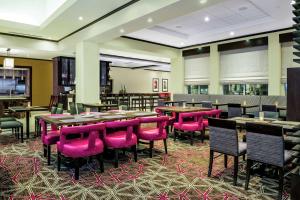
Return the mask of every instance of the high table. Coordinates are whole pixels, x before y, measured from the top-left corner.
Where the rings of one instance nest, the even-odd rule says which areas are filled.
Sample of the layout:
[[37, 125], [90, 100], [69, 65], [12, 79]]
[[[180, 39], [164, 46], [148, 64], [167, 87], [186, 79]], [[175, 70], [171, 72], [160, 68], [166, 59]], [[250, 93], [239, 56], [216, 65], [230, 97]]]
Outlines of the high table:
[[181, 100], [177, 100], [179, 101], [163, 101], [163, 102], [165, 106], [169, 105], [174, 106], [174, 104], [179, 103], [177, 104], [182, 104], [186, 102], [187, 101]]
[[107, 108], [118, 108], [118, 105], [116, 104], [108, 104], [92, 103], [85, 103], [83, 104], [85, 107], [92, 108], [97, 108], [98, 112], [100, 112], [104, 109], [103, 108], [109, 109]]
[[47, 107], [33, 106], [28, 107], [22, 106], [17, 106], [15, 107], [9, 107], [8, 109], [13, 112], [18, 112], [20, 113], [25, 112], [26, 116], [26, 134], [27, 138], [29, 138], [30, 128], [30, 122], [29, 124], [30, 118], [30, 113], [33, 111], [48, 111], [48, 108]]
[[194, 106], [193, 107], [198, 104], [201, 105], [202, 105], [202, 102], [188, 102], [185, 104], [190, 105]]
[[190, 112], [195, 112], [208, 111], [212, 110], [211, 108], [195, 107], [159, 107], [160, 110], [164, 112], [174, 113], [173, 112], [176, 114], [176, 121], [178, 121], [179, 115], [179, 113]]
[[259, 105], [249, 105], [245, 104], [247, 105], [244, 104], [242, 105], [241, 106], [242, 110], [243, 108], [243, 115], [246, 115], [246, 112], [247, 108], [252, 108], [259, 107]]

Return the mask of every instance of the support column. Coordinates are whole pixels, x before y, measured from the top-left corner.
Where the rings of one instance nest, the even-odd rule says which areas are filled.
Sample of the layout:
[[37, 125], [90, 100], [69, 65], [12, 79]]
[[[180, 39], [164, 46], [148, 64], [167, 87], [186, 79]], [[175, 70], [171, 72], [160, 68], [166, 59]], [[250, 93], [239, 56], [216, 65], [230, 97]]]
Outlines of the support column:
[[279, 39], [279, 34], [277, 33], [271, 33], [268, 37], [268, 95], [280, 95], [281, 93], [281, 45]]
[[209, 60], [210, 66], [210, 81], [209, 90], [209, 94], [220, 94], [220, 54], [218, 50], [218, 46], [217, 44], [213, 44], [211, 45], [210, 46], [210, 56]]
[[100, 84], [99, 79], [100, 81], [99, 60], [99, 48], [97, 44], [89, 42], [81, 42], [76, 45], [76, 103], [92, 103], [99, 102], [100, 88]]
[[183, 94], [184, 92], [184, 59], [180, 51], [179, 50], [178, 57], [174, 58], [171, 59], [171, 66], [170, 85], [170, 92], [173, 94]]

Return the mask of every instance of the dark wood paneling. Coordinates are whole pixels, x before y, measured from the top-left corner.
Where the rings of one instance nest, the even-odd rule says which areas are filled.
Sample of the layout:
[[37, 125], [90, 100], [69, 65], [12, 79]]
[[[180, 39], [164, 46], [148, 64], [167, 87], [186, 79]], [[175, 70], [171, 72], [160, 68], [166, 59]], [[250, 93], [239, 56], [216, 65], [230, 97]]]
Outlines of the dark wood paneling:
[[292, 42], [293, 40], [293, 32], [288, 32], [290, 33], [284, 33], [279, 35], [279, 39], [280, 43], [288, 42]]
[[300, 68], [288, 68], [287, 71], [287, 116], [287, 120], [290, 121], [300, 121], [300, 92], [299, 88], [300, 80]]
[[183, 50], [182, 55], [184, 57], [188, 56], [192, 56], [197, 55], [210, 53], [210, 48], [209, 46], [205, 46], [207, 47], [196, 48], [185, 50]]
[[245, 40], [234, 42], [222, 44], [218, 45], [218, 51], [225, 51], [239, 49], [247, 48], [251, 47], [264, 46], [268, 45], [268, 37], [263, 37], [261, 38], [257, 38], [253, 39]]

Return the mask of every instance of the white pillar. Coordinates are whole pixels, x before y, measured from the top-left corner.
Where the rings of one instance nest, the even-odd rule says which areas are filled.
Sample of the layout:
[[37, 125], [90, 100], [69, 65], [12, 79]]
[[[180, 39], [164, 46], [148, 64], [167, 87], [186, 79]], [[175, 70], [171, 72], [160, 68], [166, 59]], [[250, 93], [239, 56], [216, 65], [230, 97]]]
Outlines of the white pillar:
[[271, 33], [268, 37], [268, 95], [280, 95], [281, 93], [281, 45], [279, 39], [279, 34], [277, 33]]
[[89, 42], [81, 42], [76, 45], [76, 103], [92, 103], [99, 102], [100, 88], [100, 84], [99, 79], [100, 81], [99, 60], [99, 48], [97, 44]]
[[218, 46], [217, 44], [213, 44], [211, 45], [210, 46], [210, 56], [209, 60], [210, 66], [210, 81], [209, 90], [209, 94], [220, 94], [220, 54], [218, 50]]
[[170, 88], [170, 92], [172, 92], [172, 94], [183, 94], [184, 92], [184, 59], [180, 51], [177, 58], [172, 58], [171, 61], [171, 69], [170, 82], [169, 86]]

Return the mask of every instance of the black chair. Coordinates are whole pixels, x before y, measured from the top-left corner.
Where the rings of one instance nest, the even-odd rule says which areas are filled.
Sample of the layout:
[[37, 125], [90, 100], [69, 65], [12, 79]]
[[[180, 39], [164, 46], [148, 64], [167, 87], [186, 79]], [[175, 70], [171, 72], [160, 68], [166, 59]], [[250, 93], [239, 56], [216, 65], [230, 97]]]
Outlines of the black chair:
[[23, 129], [23, 124], [20, 122], [16, 120], [12, 121], [6, 121], [0, 122], [0, 128], [5, 130], [6, 129], [11, 129], [13, 134], [15, 134], [15, 136], [19, 139], [20, 137], [20, 133], [21, 135], [21, 142], [23, 143], [24, 138]]
[[85, 112], [85, 109], [82, 103], [77, 103], [77, 114], [79, 114]]
[[228, 118], [238, 117], [242, 117], [242, 111], [241, 104], [231, 103], [229, 103], [228, 106]]
[[247, 168], [245, 188], [247, 190], [249, 185], [250, 175], [251, 168], [253, 164], [253, 162], [257, 162], [267, 164], [278, 168], [279, 174], [279, 188], [278, 199], [281, 199], [282, 197], [284, 178], [284, 167], [293, 159], [291, 151], [285, 150], [284, 140], [283, 133], [283, 128], [279, 126], [270, 125], [266, 124], [252, 123], [246, 123], [246, 128], [247, 134], [246, 132], [247, 142]]
[[238, 164], [238, 160], [239, 156], [242, 156], [246, 154], [247, 148], [247, 144], [243, 142], [239, 142], [238, 139], [238, 133], [236, 129], [236, 122], [234, 121], [223, 119], [212, 118], [208, 118], [209, 123], [210, 137], [210, 158], [208, 174], [209, 178], [211, 175], [212, 169], [214, 156], [214, 152], [218, 152], [219, 153], [224, 154], [224, 165], [226, 169], [227, 167], [227, 156], [234, 156], [234, 185], [237, 185]]

